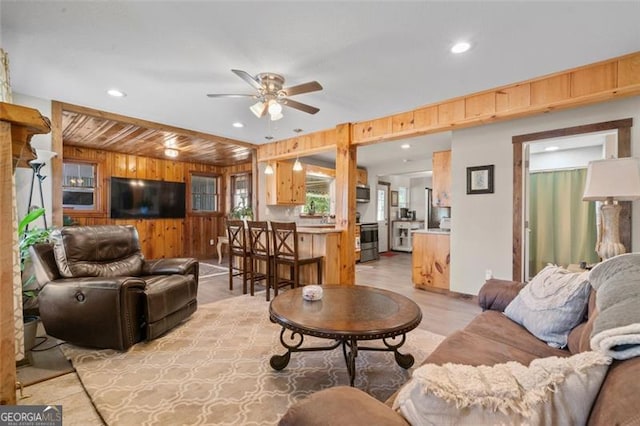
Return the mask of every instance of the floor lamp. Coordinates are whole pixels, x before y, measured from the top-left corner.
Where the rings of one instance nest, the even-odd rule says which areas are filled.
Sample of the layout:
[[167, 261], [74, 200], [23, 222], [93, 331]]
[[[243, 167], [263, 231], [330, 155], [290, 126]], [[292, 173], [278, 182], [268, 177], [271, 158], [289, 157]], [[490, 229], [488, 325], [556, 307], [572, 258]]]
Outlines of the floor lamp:
[[617, 201], [631, 201], [640, 199], [640, 160], [632, 157], [626, 158], [614, 158], [589, 162], [588, 167], [585, 189], [583, 197], [583, 201], [604, 201], [601, 207], [601, 217], [599, 225], [600, 236], [596, 245], [596, 251], [603, 260], [626, 252], [624, 245], [620, 242], [619, 231], [619, 219], [621, 207]]

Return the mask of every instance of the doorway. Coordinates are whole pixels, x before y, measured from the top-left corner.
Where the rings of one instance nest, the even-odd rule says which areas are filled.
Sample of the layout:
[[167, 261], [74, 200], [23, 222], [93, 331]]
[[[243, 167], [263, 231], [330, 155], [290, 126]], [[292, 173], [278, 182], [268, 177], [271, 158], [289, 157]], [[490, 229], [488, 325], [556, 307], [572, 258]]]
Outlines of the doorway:
[[[525, 177], [526, 169], [526, 154], [525, 149], [528, 143], [536, 141], [600, 132], [617, 132], [617, 157], [622, 158], [631, 156], [630, 130], [633, 123], [632, 118], [626, 119], [604, 122], [515, 136], [512, 139], [513, 149], [513, 258], [512, 279], [518, 281], [525, 281], [525, 265], [529, 262], [525, 260], [526, 249], [528, 241], [526, 227], [526, 220], [528, 220], [526, 205], [526, 190], [528, 181]], [[632, 251], [631, 242], [631, 202], [620, 202], [622, 209], [620, 217], [620, 239], [628, 251]]]
[[389, 250], [389, 226], [390, 206], [388, 201], [390, 192], [390, 183], [386, 182], [377, 182], [376, 199], [376, 220], [378, 223], [378, 248], [379, 252], [385, 252]]

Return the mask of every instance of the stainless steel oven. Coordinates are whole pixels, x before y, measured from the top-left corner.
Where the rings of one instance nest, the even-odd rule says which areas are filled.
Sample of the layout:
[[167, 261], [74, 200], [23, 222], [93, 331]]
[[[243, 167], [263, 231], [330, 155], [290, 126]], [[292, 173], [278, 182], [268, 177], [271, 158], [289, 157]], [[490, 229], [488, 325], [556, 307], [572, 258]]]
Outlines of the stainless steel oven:
[[361, 251], [360, 258], [360, 262], [365, 262], [379, 259], [378, 246], [378, 223], [361, 223], [360, 244]]

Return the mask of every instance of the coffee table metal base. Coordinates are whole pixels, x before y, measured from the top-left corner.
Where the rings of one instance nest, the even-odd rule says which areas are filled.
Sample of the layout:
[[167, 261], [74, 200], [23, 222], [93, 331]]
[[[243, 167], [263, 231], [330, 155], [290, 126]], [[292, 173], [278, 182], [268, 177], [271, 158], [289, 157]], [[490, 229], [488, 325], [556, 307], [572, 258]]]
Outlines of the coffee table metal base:
[[[288, 351], [282, 355], [273, 355], [270, 360], [270, 364], [272, 368], [279, 371], [285, 368], [290, 361], [291, 354], [295, 352], [322, 351], [331, 351], [342, 345], [343, 353], [351, 385], [353, 388], [356, 375], [356, 367], [355, 362], [359, 351], [382, 351], [393, 352], [397, 364], [404, 369], [410, 368], [414, 363], [414, 357], [410, 354], [401, 354], [398, 349], [405, 343], [406, 337], [404, 333], [398, 335], [391, 338], [383, 338], [381, 339], [385, 347], [377, 347], [359, 346], [357, 337], [347, 337], [340, 339], [334, 339], [334, 343], [326, 346], [308, 347], [302, 347], [304, 340], [304, 334], [297, 331], [293, 331], [283, 327], [280, 334], [280, 342]], [[288, 330], [290, 333], [289, 341], [284, 337]], [[393, 342], [399, 339], [398, 343]]]

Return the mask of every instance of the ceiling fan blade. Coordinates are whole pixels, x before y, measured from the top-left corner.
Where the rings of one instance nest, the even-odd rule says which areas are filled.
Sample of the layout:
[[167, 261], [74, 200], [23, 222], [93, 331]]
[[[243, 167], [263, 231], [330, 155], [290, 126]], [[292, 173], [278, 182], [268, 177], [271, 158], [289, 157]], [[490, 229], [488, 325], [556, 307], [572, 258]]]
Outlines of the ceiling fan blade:
[[238, 76], [247, 82], [253, 87], [258, 90], [262, 89], [262, 85], [260, 81], [246, 72], [242, 70], [240, 70], [232, 69], [231, 71], [235, 73]]
[[283, 90], [287, 96], [291, 96], [306, 93], [322, 90], [324, 88], [316, 81], [309, 82], [298, 85], [285, 88]]
[[220, 97], [234, 98], [247, 97], [255, 97], [255, 95], [249, 94], [208, 94], [205, 96], [213, 98]]
[[286, 106], [297, 109], [310, 114], [314, 114], [318, 112], [320, 108], [318, 108], [302, 103], [289, 99], [284, 99], [280, 102]]

